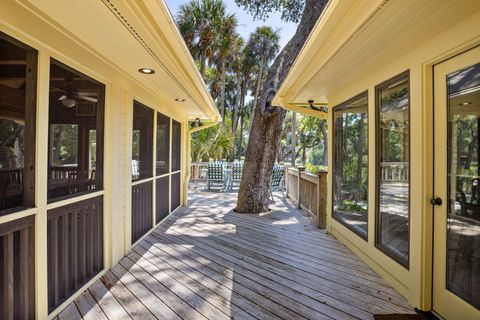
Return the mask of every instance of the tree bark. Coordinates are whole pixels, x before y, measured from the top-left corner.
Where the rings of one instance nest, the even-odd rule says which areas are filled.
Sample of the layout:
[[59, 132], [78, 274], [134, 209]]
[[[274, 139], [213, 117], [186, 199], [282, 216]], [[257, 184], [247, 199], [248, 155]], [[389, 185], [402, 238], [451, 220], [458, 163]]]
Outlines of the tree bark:
[[250, 133], [252, 126], [256, 107], [258, 103], [259, 96], [262, 82], [263, 78], [263, 74], [265, 66], [265, 61], [266, 59], [264, 55], [262, 55], [259, 65], [259, 70], [257, 78], [255, 91], [254, 94], [254, 98], [252, 106], [250, 122], [249, 131]]
[[242, 178], [235, 211], [242, 213], [258, 213], [268, 211], [269, 198], [268, 198], [271, 181], [271, 176], [278, 144], [282, 130], [282, 125], [287, 111], [271, 105], [271, 101], [287, 74], [317, 21], [327, 2], [323, 0], [306, 0], [302, 17], [295, 34], [275, 60], [269, 70], [259, 98], [254, 107], [255, 111], [253, 117]]

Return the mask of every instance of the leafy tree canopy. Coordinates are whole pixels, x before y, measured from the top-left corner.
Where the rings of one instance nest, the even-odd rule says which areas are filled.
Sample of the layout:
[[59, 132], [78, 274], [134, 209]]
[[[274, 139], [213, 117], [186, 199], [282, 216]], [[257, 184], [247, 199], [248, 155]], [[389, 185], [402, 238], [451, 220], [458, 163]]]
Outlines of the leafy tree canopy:
[[265, 21], [269, 16], [273, 12], [281, 12], [281, 20], [288, 22], [293, 22], [298, 23], [302, 15], [305, 3], [305, 0], [235, 0], [236, 4], [245, 8], [246, 11], [253, 15], [254, 19], [257, 19]]

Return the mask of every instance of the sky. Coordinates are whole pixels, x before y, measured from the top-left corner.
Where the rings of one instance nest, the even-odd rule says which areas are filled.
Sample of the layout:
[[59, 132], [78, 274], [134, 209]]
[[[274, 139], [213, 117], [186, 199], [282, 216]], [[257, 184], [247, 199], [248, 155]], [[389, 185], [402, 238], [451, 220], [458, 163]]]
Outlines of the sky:
[[[234, 0], [224, 0], [228, 13], [234, 13], [239, 21], [239, 25], [237, 29], [241, 36], [247, 41], [249, 37], [250, 33], [254, 32], [257, 27], [266, 25], [271, 27], [275, 30], [279, 30], [280, 38], [280, 45], [282, 49], [294, 34], [296, 30], [296, 24], [290, 22], [288, 23], [281, 21], [279, 13], [275, 14], [271, 14], [269, 18], [264, 21], [258, 20], [253, 20], [252, 16], [241, 8], [237, 6]], [[173, 16], [176, 18], [179, 6], [189, 1], [187, 0], [165, 0]]]

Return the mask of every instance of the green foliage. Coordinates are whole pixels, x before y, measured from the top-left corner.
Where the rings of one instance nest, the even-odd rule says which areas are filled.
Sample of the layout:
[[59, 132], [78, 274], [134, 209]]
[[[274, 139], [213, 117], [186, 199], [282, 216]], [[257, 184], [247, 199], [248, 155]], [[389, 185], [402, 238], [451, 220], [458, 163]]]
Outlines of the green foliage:
[[23, 149], [23, 134], [24, 126], [14, 121], [6, 119], [0, 119], [0, 168], [11, 168], [15, 167], [19, 159], [17, 159], [17, 155], [19, 152], [18, 148]]
[[225, 17], [225, 6], [222, 0], [190, 0], [188, 3], [180, 6], [177, 19], [177, 25], [193, 57], [200, 62], [200, 70], [203, 76], [206, 60], [212, 61], [217, 50], [222, 27], [223, 18]]
[[259, 57], [264, 59], [265, 64], [274, 59], [279, 49], [279, 44], [280, 38], [278, 30], [274, 30], [268, 26], [261, 26], [256, 29], [254, 33], [251, 34], [247, 45], [247, 49], [249, 57], [253, 59], [258, 60]]
[[323, 171], [327, 171], [328, 167], [326, 166], [319, 165], [315, 165], [311, 163], [307, 163], [303, 166], [305, 166], [305, 171], [310, 173], [315, 174], [319, 171], [321, 170]]
[[[327, 166], [327, 150], [326, 146], [327, 142], [327, 122], [323, 119], [297, 114], [296, 117], [297, 126], [296, 135], [296, 163], [299, 163], [305, 166], [311, 165], [313, 168], [317, 166]], [[280, 145], [280, 150], [279, 161], [291, 161], [292, 129], [292, 113], [289, 112], [285, 120]], [[316, 173], [316, 169], [312, 169], [312, 173]]]
[[51, 160], [53, 165], [59, 165], [78, 164], [78, 125], [72, 124], [65, 124], [61, 125], [51, 125], [52, 145], [52, 158]]
[[347, 192], [337, 193], [343, 203], [345, 199], [360, 202], [366, 202], [368, 191], [368, 126], [366, 113], [362, 112], [351, 113], [349, 112], [344, 112], [341, 117], [337, 118], [335, 124], [335, 138], [334, 152], [336, 156], [335, 163], [335, 181], [337, 190], [343, 190]]
[[272, 12], [280, 12], [282, 20], [286, 21], [299, 22], [302, 14], [305, 3], [305, 0], [235, 0], [236, 4], [245, 8], [255, 19], [259, 19], [265, 21], [269, 16]]
[[211, 159], [218, 160], [228, 157], [233, 145], [233, 135], [224, 125], [217, 125], [194, 133], [192, 139], [192, 161], [199, 162], [206, 162]]
[[358, 213], [362, 212], [366, 212], [369, 211], [365, 207], [358, 203], [354, 200], [344, 199], [340, 207], [340, 210], [347, 212], [354, 212]]
[[[193, 159], [224, 158], [239, 158], [245, 154], [248, 138], [250, 115], [253, 109], [253, 104], [248, 100], [248, 95], [255, 95], [256, 87], [260, 87], [264, 77], [258, 75], [265, 75], [269, 65], [276, 55], [279, 49], [279, 32], [267, 26], [257, 28], [246, 41], [239, 36], [237, 31], [238, 22], [234, 14], [228, 13], [222, 0], [191, 0], [179, 8], [177, 15], [177, 24], [213, 98], [224, 120], [219, 129], [208, 129], [205, 134], [197, 133], [192, 138], [192, 142], [195, 146], [192, 150]], [[293, 10], [292, 4], [286, 2], [278, 5], [285, 10]], [[216, 150], [211, 152], [205, 149], [213, 146]], [[210, 142], [206, 145], [201, 145], [206, 141]]]

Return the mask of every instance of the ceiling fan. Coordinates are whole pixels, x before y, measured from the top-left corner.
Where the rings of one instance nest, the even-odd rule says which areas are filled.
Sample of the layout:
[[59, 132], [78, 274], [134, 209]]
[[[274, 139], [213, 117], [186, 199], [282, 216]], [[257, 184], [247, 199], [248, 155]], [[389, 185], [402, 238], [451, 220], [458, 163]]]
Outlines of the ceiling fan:
[[58, 99], [62, 104], [64, 106], [68, 108], [72, 108], [77, 104], [77, 100], [81, 100], [94, 103], [98, 103], [98, 99], [91, 95], [97, 95], [97, 92], [78, 91], [73, 88], [73, 80], [69, 79], [66, 79], [67, 83], [67, 87], [66, 90], [59, 89], [57, 88], [53, 88], [54, 90], [63, 93]]

